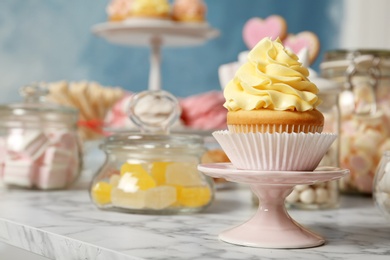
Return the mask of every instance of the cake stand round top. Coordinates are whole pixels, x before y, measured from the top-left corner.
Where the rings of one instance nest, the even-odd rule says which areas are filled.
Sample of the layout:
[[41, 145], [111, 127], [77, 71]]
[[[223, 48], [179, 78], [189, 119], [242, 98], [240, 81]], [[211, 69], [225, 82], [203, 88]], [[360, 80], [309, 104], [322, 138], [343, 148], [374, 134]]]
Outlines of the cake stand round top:
[[120, 22], [108, 22], [95, 25], [92, 29], [93, 33], [105, 39], [110, 42], [115, 44], [137, 46], [149, 46], [152, 40], [156, 38], [160, 40], [162, 45], [170, 47], [191, 46], [199, 45], [209, 40], [219, 36], [219, 32], [217, 29], [210, 27], [208, 23], [180, 23], [169, 20], [157, 19], [141, 19], [130, 19]]
[[251, 170], [237, 169], [230, 163], [212, 163], [208, 164], [202, 164], [198, 165], [198, 170], [214, 178], [224, 178], [229, 181], [252, 184], [257, 183], [261, 183], [271, 185], [281, 185], [316, 184], [314, 183], [339, 179], [345, 176], [349, 173], [349, 169], [343, 169], [335, 167], [319, 167], [313, 171], [263, 171]]

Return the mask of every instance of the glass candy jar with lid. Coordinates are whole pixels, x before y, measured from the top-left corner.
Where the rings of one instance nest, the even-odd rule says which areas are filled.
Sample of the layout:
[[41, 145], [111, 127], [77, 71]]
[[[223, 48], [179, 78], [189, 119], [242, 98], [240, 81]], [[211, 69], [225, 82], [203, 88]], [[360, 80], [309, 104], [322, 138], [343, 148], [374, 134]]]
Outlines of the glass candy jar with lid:
[[78, 111], [71, 108], [64, 107], [48, 103], [44, 100], [48, 89], [40, 85], [25, 86], [20, 91], [24, 99], [24, 103], [18, 103], [6, 105], [0, 105], [0, 161], [1, 165], [0, 172], [0, 179], [6, 187], [34, 188], [45, 190], [66, 188], [74, 182], [80, 174], [82, 162], [81, 157], [81, 148], [77, 132]]
[[390, 149], [390, 51], [372, 50], [358, 50], [354, 51], [340, 50], [326, 52], [323, 62], [320, 64], [322, 76], [335, 81], [343, 85], [343, 90], [339, 98], [341, 117], [340, 146], [340, 154], [339, 158], [341, 167], [350, 169], [350, 174], [339, 182], [341, 191], [347, 193], [368, 194], [372, 194], [373, 181], [376, 170], [383, 152]]
[[113, 134], [105, 139], [100, 148], [106, 153], [106, 160], [94, 178], [90, 190], [91, 198], [96, 206], [103, 209], [124, 211], [131, 213], [154, 214], [172, 214], [197, 212], [205, 208], [212, 202], [214, 195], [213, 180], [196, 170], [201, 157], [205, 150], [202, 137], [194, 135], [169, 135], [169, 127], [178, 119], [180, 108], [175, 97], [164, 91], [146, 91], [133, 96], [130, 106], [130, 118], [141, 129], [141, 133], [134, 134], [122, 133]]

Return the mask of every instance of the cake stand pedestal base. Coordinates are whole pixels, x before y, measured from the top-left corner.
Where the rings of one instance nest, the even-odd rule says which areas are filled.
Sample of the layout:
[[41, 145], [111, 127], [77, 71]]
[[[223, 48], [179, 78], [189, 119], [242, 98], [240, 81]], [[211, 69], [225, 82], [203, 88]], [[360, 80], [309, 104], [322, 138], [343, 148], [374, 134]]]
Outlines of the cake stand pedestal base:
[[302, 184], [310, 185], [315, 183], [329, 181], [338, 179], [349, 173], [349, 170], [332, 167], [323, 167], [319, 168], [314, 171], [262, 171], [237, 169], [230, 163], [215, 163], [213, 164], [202, 164], [197, 167], [200, 171], [214, 178], [224, 178], [229, 181], [248, 184], [259, 200], [258, 210], [254, 216], [244, 223], [221, 233], [219, 237], [222, 241], [237, 245], [266, 248], [305, 248], [319, 246], [325, 243], [325, 239], [319, 235], [305, 228], [291, 218], [286, 209], [285, 204], [285, 199], [292, 191], [295, 185]]
[[272, 248], [303, 248], [319, 246], [325, 243], [325, 239], [311, 231], [303, 227], [292, 219], [289, 215], [285, 207], [285, 199], [291, 192], [294, 186], [288, 185], [269, 185], [253, 184], [249, 186], [257, 196], [260, 202], [259, 207], [255, 215], [248, 221], [238, 226], [223, 232], [219, 236], [220, 240], [233, 244], [255, 247]]

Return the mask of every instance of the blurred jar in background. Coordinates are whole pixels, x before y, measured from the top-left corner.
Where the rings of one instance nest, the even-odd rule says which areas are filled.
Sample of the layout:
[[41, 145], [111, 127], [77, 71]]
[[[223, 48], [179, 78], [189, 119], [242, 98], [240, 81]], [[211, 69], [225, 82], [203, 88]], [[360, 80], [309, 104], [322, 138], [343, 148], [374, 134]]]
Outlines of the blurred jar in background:
[[383, 151], [390, 149], [390, 84], [390, 52], [377, 50], [359, 50], [355, 51], [335, 50], [325, 53], [324, 60], [320, 65], [321, 71], [321, 75], [325, 78], [330, 79], [342, 85], [343, 89], [339, 98], [341, 117], [340, 144], [340, 153], [339, 158], [341, 167], [350, 169], [350, 174], [346, 177], [340, 180], [339, 185], [340, 190], [345, 193], [367, 194], [370, 195], [372, 191], [374, 176]]
[[47, 190], [52, 189], [63, 189], [69, 187], [80, 175], [82, 163], [81, 147], [77, 131], [78, 112], [74, 109], [45, 102], [44, 99], [47, 92], [45, 88], [38, 85], [23, 87], [21, 93], [24, 97], [24, 102], [0, 106], [0, 179], [6, 187], [10, 187], [29, 188]]
[[[305, 209], [325, 209], [338, 207], [339, 203], [339, 193], [337, 180], [310, 185], [297, 185], [286, 199], [286, 206], [291, 207]], [[333, 81], [326, 79], [317, 76], [314, 71], [310, 71], [310, 80], [317, 85], [320, 90], [318, 96], [323, 102], [316, 108], [323, 113], [325, 119], [323, 132], [339, 134], [340, 128], [340, 112], [338, 104], [338, 99], [341, 89], [339, 84]], [[339, 167], [339, 138], [337, 138], [320, 162], [319, 166], [328, 166]]]

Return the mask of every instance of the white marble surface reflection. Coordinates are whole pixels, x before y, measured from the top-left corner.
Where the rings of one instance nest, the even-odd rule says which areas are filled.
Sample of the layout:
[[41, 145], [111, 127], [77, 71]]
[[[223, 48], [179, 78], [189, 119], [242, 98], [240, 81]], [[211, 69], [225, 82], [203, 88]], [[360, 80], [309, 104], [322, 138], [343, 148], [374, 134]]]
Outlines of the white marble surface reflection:
[[75, 259], [187, 259], [329, 259], [365, 259], [376, 256], [372, 259], [388, 259], [390, 252], [390, 221], [386, 220], [374, 206], [370, 197], [343, 197], [341, 208], [333, 210], [314, 211], [288, 210], [294, 219], [325, 237], [327, 241], [323, 246], [306, 249], [282, 250], [253, 248], [232, 245], [218, 240], [218, 234], [222, 231], [249, 219], [255, 210], [251, 203], [251, 194], [248, 189], [242, 188], [233, 190], [217, 191], [215, 202], [205, 212], [191, 215], [175, 215], [161, 216], [129, 214], [99, 210], [91, 202], [85, 185], [80, 185], [72, 190], [47, 192], [20, 190], [0, 190], [0, 241], [52, 259], [64, 260]]

